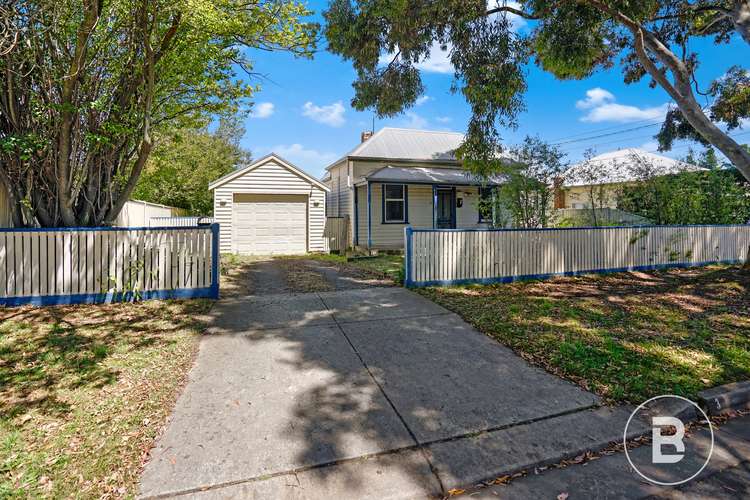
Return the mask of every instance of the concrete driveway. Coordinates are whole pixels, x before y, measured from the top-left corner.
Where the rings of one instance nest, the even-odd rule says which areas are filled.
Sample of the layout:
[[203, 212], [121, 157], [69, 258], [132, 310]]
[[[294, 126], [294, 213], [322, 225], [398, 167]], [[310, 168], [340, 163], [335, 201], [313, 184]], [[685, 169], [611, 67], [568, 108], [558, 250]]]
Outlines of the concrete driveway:
[[166, 431], [155, 447], [141, 479], [141, 494], [146, 497], [182, 495], [203, 498], [417, 498], [445, 494], [448, 490], [536, 464], [553, 462], [586, 449], [600, 447], [620, 436], [627, 413], [598, 407], [598, 397], [530, 365], [510, 351], [475, 330], [453, 313], [403, 288], [370, 288], [293, 295], [285, 294], [224, 299], [213, 308], [214, 324], [202, 341], [198, 359]]

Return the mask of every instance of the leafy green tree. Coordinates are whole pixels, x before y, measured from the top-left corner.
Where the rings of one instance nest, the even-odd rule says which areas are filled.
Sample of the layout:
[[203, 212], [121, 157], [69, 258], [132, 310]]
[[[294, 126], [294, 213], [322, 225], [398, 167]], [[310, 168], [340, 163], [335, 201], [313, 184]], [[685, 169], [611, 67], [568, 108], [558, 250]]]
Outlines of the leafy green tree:
[[682, 173], [674, 175], [652, 177], [635, 184], [622, 187], [618, 197], [618, 208], [648, 218], [658, 225], [669, 224], [743, 224], [750, 221], [750, 186], [734, 168]]
[[239, 147], [239, 139], [245, 131], [236, 120], [223, 121], [214, 134], [205, 129], [180, 129], [163, 133], [157, 137], [156, 145], [148, 161], [133, 193], [134, 198], [151, 202], [164, 204], [185, 209], [189, 215], [206, 216], [213, 214], [213, 195], [208, 189], [209, 183], [231, 172], [238, 166], [249, 161], [249, 154]]
[[[510, 162], [506, 159], [500, 168], [507, 180], [496, 188], [494, 213], [508, 214], [513, 227], [529, 228], [548, 227], [550, 221], [555, 182], [561, 175], [567, 166], [564, 160], [564, 154], [556, 147], [548, 144], [538, 138], [527, 136], [521, 144], [510, 149]], [[480, 209], [488, 210], [481, 206]]]
[[[518, 114], [525, 108], [522, 95], [526, 88], [526, 64], [531, 60], [560, 79], [583, 79], [598, 71], [620, 64], [627, 84], [647, 77], [667, 92], [678, 106], [679, 116], [705, 140], [727, 156], [741, 173], [750, 181], [750, 154], [728, 135], [715, 121], [730, 115], [747, 116], [749, 110], [745, 106], [728, 113], [706, 113], [698, 102], [693, 84], [699, 60], [690, 43], [694, 37], [712, 37], [717, 44], [726, 43], [735, 32], [750, 44], [750, 0], [689, 1], [685, 0], [640, 1], [610, 0], [522, 0], [513, 4], [497, 0], [488, 6], [486, 0], [422, 0], [408, 1], [364, 0], [332, 0], [325, 16], [328, 22], [326, 33], [330, 50], [352, 61], [357, 74], [353, 106], [360, 110], [371, 107], [381, 116], [393, 115], [414, 104], [424, 89], [416, 64], [427, 58], [434, 43], [448, 50], [455, 70], [454, 91], [463, 93], [472, 110], [466, 140], [460, 151], [469, 168], [481, 174], [499, 170], [498, 152], [502, 151], [498, 127], [516, 126]], [[531, 29], [523, 32], [514, 31], [511, 14], [531, 20]], [[382, 54], [390, 54], [389, 62], [381, 64]], [[727, 84], [728, 95], [736, 93], [732, 84]], [[720, 82], [715, 92], [723, 93]]]
[[152, 151], [154, 134], [168, 127], [199, 127], [212, 115], [234, 112], [245, 104], [258, 88], [245, 81], [253, 69], [247, 49], [284, 50], [299, 56], [311, 56], [318, 26], [301, 20], [310, 12], [296, 0], [48, 0], [10, 0], [0, 11], [4, 31], [0, 43], [0, 183], [7, 188], [13, 205], [13, 224], [52, 226], [98, 225], [112, 222], [130, 196]]

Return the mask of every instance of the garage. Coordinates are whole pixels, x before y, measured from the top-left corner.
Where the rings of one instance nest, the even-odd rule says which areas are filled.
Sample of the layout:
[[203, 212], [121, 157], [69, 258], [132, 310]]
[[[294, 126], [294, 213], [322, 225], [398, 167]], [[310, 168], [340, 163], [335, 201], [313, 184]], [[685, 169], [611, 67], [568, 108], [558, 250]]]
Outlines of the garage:
[[240, 254], [254, 255], [295, 254], [305, 253], [307, 249], [307, 210], [308, 200], [306, 195], [234, 194], [233, 225], [234, 230], [233, 251]]
[[328, 188], [304, 171], [275, 154], [271, 154], [210, 184], [214, 197], [214, 217], [220, 225], [220, 252], [246, 255], [291, 255], [326, 250], [323, 235], [325, 223], [325, 198]]

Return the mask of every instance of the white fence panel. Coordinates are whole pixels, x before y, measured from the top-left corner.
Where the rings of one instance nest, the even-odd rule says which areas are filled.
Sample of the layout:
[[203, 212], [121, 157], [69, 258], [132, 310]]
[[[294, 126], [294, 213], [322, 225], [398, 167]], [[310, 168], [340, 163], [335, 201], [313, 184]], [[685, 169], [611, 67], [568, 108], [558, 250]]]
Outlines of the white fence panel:
[[216, 221], [213, 217], [197, 216], [181, 216], [177, 217], [169, 216], [158, 216], [154, 217], [151, 217], [148, 222], [150, 227], [179, 227], [198, 226], [199, 222], [202, 224], [212, 224]]
[[714, 263], [736, 263], [746, 260], [750, 243], [750, 225], [728, 225], [724, 226], [650, 226], [516, 230], [475, 230], [405, 229], [406, 265], [406, 286], [422, 286], [473, 283], [507, 282], [523, 279], [542, 278], [559, 275], [696, 266]]
[[44, 305], [103, 302], [135, 299], [207, 297], [218, 298], [219, 286], [218, 223], [207, 226], [161, 228], [110, 228], [0, 229], [0, 305], [11, 306], [26, 304]]

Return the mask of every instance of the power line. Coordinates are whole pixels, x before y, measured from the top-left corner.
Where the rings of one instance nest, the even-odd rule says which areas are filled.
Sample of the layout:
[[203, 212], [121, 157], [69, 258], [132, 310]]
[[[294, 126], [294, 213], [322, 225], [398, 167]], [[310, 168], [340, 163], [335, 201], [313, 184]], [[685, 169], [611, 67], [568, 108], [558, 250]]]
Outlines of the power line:
[[552, 143], [551, 144], [556, 146], [573, 143], [584, 142], [604, 137], [608, 137], [632, 131], [637, 130], [643, 129], [655, 126], [661, 123], [652, 123], [650, 124], [640, 126], [609, 133], [592, 136], [584, 138]]
[[634, 140], [650, 138], [654, 137], [651, 133], [646, 135], [631, 136], [624, 138], [611, 140], [606, 142], [580, 146], [566, 147], [561, 149], [564, 153], [568, 153], [574, 151], [585, 149], [597, 149], [598, 146], [605, 146], [610, 144], [624, 142]]
[[558, 138], [551, 140], [551, 143], [556, 143], [569, 140], [570, 139], [577, 138], [591, 134], [597, 134], [601, 132], [605, 132], [644, 123], [653, 123], [657, 124], [663, 122], [662, 118], [654, 119], [656, 118], [649, 118], [628, 123], [599, 129], [588, 130], [588, 131], [570, 135]]

